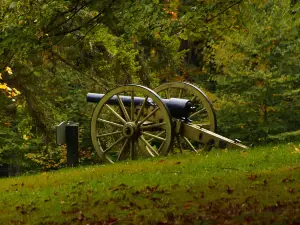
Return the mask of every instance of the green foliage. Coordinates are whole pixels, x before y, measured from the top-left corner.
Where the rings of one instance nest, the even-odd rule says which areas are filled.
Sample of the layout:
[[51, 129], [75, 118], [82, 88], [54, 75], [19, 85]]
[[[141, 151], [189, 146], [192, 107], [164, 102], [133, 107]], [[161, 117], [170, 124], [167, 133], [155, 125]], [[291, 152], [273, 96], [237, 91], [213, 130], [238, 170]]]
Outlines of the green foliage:
[[[10, 116], [2, 114], [0, 122], [0, 163], [17, 164], [26, 167], [29, 165], [28, 159], [27, 161], [24, 156], [30, 151], [34, 151], [38, 148], [39, 138], [34, 135], [31, 130], [31, 126], [32, 122], [30, 117], [25, 113], [23, 105], [18, 105], [16, 109], [12, 103], [6, 108], [6, 111]], [[8, 103], [11, 100], [3, 100]]]
[[[11, 159], [12, 155], [30, 167], [55, 168], [64, 166], [63, 149], [54, 144], [55, 137], [54, 126], [62, 121], [74, 121], [80, 123], [80, 144], [81, 164], [98, 162], [90, 142], [89, 123], [93, 106], [85, 102], [86, 92], [99, 92], [104, 93], [111, 88], [128, 83], [140, 83], [152, 88], [165, 81], [186, 80], [194, 82], [204, 89], [217, 108], [221, 134], [251, 142], [264, 141], [270, 136], [299, 130], [299, 66], [299, 19], [298, 12], [299, 2], [286, 0], [254, 1], [223, 0], [201, 1], [192, 1], [174, 0], [170, 1], [142, 0], [69, 1], [61, 0], [28, 1], [4, 0], [0, 2], [0, 117], [0, 163]], [[14, 88], [22, 93], [18, 96], [8, 98], [6, 87]], [[6, 71], [7, 67], [11, 68], [12, 74]]]
[[[228, 32], [224, 32], [223, 38], [215, 43], [211, 42], [210, 46], [214, 51], [214, 61], [218, 68], [218, 75], [214, 76], [218, 83], [218, 90], [222, 96], [222, 104], [220, 122], [229, 133], [245, 138], [248, 136], [251, 141], [260, 140], [266, 140], [269, 134], [273, 135], [280, 133], [299, 129], [299, 112], [300, 106], [299, 97], [300, 77], [299, 70], [300, 66], [299, 61], [299, 50], [300, 34], [298, 29], [300, 20], [298, 15], [291, 13], [289, 1], [269, 1], [266, 3], [259, 2], [255, 3], [245, 2], [241, 7], [241, 11], [235, 24], [232, 25]], [[240, 132], [239, 129], [245, 129], [245, 132]]]
[[[148, 1], [138, 3], [134, 1], [103, 1], [99, 2], [85, 1], [15, 1], [1, 1], [0, 10], [0, 24], [1, 28], [0, 39], [0, 68], [10, 67], [13, 71], [12, 77], [3, 72], [3, 82], [20, 91], [21, 95], [12, 104], [16, 107], [22, 105], [22, 113], [17, 112], [15, 117], [4, 111], [3, 123], [1, 129], [9, 130], [12, 137], [5, 135], [5, 151], [15, 155], [14, 151], [20, 153], [19, 159], [28, 159], [33, 163], [48, 169], [60, 167], [63, 163], [60, 159], [62, 149], [55, 146], [54, 126], [64, 120], [80, 122], [80, 154], [83, 156], [81, 162], [95, 161], [95, 154], [91, 147], [89, 131], [89, 123], [92, 106], [87, 105], [85, 101], [86, 92], [105, 92], [113, 87], [127, 83], [143, 83], [149, 86], [151, 81], [160, 69], [161, 65], [175, 66], [180, 60], [181, 54], [177, 52], [179, 41], [168, 36], [170, 22], [169, 17], [163, 9], [164, 4], [155, 3]], [[5, 124], [13, 121], [18, 127], [20, 122], [17, 118], [21, 119], [23, 125], [27, 125], [26, 131], [20, 132], [12, 127], [7, 128]], [[2, 97], [1, 104], [11, 100]], [[161, 51], [159, 55], [152, 52]], [[157, 26], [155, 31], [150, 27]], [[24, 135], [31, 138], [25, 140]]]

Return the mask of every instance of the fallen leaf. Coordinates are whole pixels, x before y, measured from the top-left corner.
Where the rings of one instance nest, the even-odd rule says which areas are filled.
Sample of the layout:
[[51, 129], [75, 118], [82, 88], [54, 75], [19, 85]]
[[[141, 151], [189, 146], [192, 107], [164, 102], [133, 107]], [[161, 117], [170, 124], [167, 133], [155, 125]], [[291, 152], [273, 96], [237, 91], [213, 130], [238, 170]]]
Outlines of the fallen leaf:
[[294, 179], [286, 178], [282, 180], [283, 183], [294, 182], [296, 180]]
[[113, 218], [111, 217], [107, 220], [107, 224], [111, 225], [112, 224], [113, 224], [119, 220], [117, 218]]
[[154, 192], [158, 189], [159, 185], [152, 187], [148, 186], [147, 185], [146, 190], [150, 192]]
[[293, 194], [295, 194], [296, 191], [295, 188], [287, 187], [283, 188], [290, 193]]
[[229, 194], [233, 193], [234, 189], [229, 187], [228, 185], [227, 188], [227, 193]]
[[113, 191], [124, 190], [128, 187], [126, 184], [122, 183], [117, 186], [109, 188], [109, 190]]
[[31, 210], [31, 212], [38, 210], [38, 208], [36, 207], [32, 207]]
[[84, 220], [85, 217], [83, 213], [82, 212], [82, 211], [79, 212], [78, 221], [80, 221], [80, 222]]
[[188, 203], [187, 203], [184, 205], [184, 209], [188, 209], [192, 206]]
[[138, 191], [133, 192], [135, 193], [131, 193], [134, 195], [139, 195], [141, 193]]
[[160, 200], [160, 198], [155, 197], [151, 197], [150, 200], [155, 201]]
[[208, 186], [210, 189], [215, 188], [216, 185], [213, 184], [209, 184]]
[[162, 225], [169, 224], [167, 220], [163, 220], [165, 221], [161, 221], [157, 224], [159, 225]]
[[100, 202], [100, 200], [98, 200], [94, 202], [93, 205], [95, 206], [99, 204]]
[[263, 182], [264, 185], [267, 185], [268, 183], [269, 182], [265, 179]]
[[203, 198], [204, 198], [204, 192], [200, 192], [200, 197]]
[[250, 174], [252, 175], [248, 176], [248, 179], [251, 180], [256, 180], [258, 176], [256, 175]]

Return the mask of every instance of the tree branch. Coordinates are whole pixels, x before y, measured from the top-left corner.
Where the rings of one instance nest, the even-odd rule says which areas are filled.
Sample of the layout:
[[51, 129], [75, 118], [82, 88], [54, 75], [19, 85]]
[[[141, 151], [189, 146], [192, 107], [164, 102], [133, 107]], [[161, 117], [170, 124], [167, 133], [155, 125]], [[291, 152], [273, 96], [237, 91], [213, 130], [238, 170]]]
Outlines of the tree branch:
[[79, 30], [84, 27], [91, 24], [91, 23], [95, 21], [100, 17], [102, 16], [106, 9], [110, 8], [116, 1], [117, 0], [112, 0], [112, 2], [97, 15], [92, 18], [85, 23], [80, 26], [77, 27], [67, 31], [55, 34], [52, 36], [56, 36], [65, 35], [69, 33], [72, 33]]
[[[80, 7], [77, 10], [77, 8], [79, 4], [79, 0], [75, 7], [71, 10], [63, 14], [65, 14], [70, 13], [74, 11], [74, 12], [69, 18], [55, 26], [55, 27], [45, 32], [48, 33], [49, 33], [53, 31], [69, 21], [81, 10], [91, 3], [91, 1], [84, 4]], [[56, 18], [52, 23], [57, 19], [58, 18]], [[51, 23], [50, 21], [49, 26]]]
[[[77, 68], [76, 66], [69, 62], [61, 56], [56, 52], [52, 50], [51, 51], [51, 52], [53, 55], [54, 56], [62, 62], [71, 68], [80, 73], [83, 74], [84, 72]], [[97, 84], [100, 86], [104, 87], [107, 91], [108, 90], [106, 86], [102, 83], [101, 83], [96, 79], [92, 76], [89, 76], [91, 75], [85, 73], [85, 75], [92, 80]]]
[[6, 9], [2, 15], [2, 18], [1, 16], [0, 21], [4, 21], [2, 20], [4, 19], [6, 14], [7, 14], [10, 9], [9, 10], [9, 6], [7, 6]]
[[240, 0], [235, 3], [231, 5], [216, 15], [211, 18], [207, 19], [206, 18], [206, 22], [210, 22], [221, 15], [227, 11], [231, 8], [235, 6], [236, 5], [240, 4], [243, 0]]

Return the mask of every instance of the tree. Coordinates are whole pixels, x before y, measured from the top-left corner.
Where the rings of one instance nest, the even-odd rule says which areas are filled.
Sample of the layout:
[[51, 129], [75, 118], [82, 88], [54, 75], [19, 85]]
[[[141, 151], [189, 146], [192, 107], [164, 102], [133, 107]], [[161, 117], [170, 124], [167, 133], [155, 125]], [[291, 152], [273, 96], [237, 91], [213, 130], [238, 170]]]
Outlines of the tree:
[[[275, 0], [262, 2], [260, 1], [244, 2], [239, 9], [238, 14], [238, 19], [235, 24], [222, 34], [222, 39], [210, 43], [211, 48], [214, 49], [214, 62], [217, 66], [219, 72], [214, 76], [218, 84], [218, 90], [222, 98], [221, 120], [224, 125], [223, 129], [232, 135], [253, 141], [260, 140], [266, 141], [269, 135], [272, 135], [299, 129], [300, 122], [298, 116], [300, 107], [299, 96], [300, 92], [299, 55], [299, 17], [298, 13], [292, 13], [293, 8], [290, 7], [290, 1], [280, 1]], [[294, 5], [294, 9], [300, 6]], [[244, 129], [244, 132], [239, 131]]]
[[[63, 120], [73, 120], [81, 123], [83, 137], [89, 136], [88, 131], [89, 117], [88, 110], [92, 108], [85, 103], [85, 96], [88, 91], [104, 92], [115, 86], [133, 82], [150, 85], [153, 76], [158, 69], [150, 64], [155, 61], [157, 65], [171, 65], [178, 61], [181, 55], [177, 53], [177, 46], [179, 42], [168, 37], [169, 16], [163, 9], [163, 4], [147, 1], [140, 2], [107, 0], [99, 2], [91, 1], [66, 1], [62, 0], [54, 1], [25, 1], [7, 0], [0, 3], [0, 24], [2, 28], [0, 36], [0, 68], [12, 68], [13, 75], [2, 72], [1, 83], [5, 83], [13, 90], [17, 90], [22, 93], [13, 102], [8, 98], [1, 99], [1, 105], [8, 101], [18, 109], [15, 117], [0, 109], [6, 116], [1, 125], [5, 129], [6, 123], [11, 124], [8, 128], [11, 133], [20, 139], [19, 147], [26, 156], [43, 165], [42, 159], [51, 160], [55, 156], [57, 161], [60, 154], [54, 142], [54, 125]], [[8, 158], [13, 147], [8, 136], [2, 140], [2, 147], [0, 156]], [[158, 34], [150, 27], [158, 24], [163, 31]], [[155, 48], [162, 52], [159, 59], [155, 57], [153, 53]], [[20, 121], [28, 127], [18, 128]], [[30, 113], [28, 117], [24, 112]], [[133, 25], [128, 27], [128, 23]]]

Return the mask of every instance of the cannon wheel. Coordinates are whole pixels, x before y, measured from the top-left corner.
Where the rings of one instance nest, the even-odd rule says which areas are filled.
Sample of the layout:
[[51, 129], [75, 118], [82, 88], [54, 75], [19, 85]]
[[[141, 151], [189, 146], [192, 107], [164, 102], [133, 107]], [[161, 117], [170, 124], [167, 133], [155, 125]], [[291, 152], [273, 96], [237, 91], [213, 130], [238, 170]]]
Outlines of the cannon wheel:
[[[197, 106], [196, 111], [190, 115], [189, 119], [193, 122], [192, 123], [200, 127], [202, 127], [215, 133], [217, 128], [217, 123], [215, 113], [212, 104], [208, 98], [202, 90], [196, 86], [192, 84], [185, 82], [169, 82], [171, 83], [166, 83], [159, 86], [154, 89], [155, 92], [159, 94], [163, 98], [180, 98], [187, 99], [191, 100], [193, 104]], [[206, 146], [195, 143], [183, 136], [177, 136], [176, 141], [181, 152], [182, 152], [182, 147], [181, 143], [183, 143], [194, 151], [197, 152], [201, 149], [209, 150], [213, 147], [206, 145]]]
[[[91, 136], [93, 145], [101, 160], [108, 161], [112, 163], [122, 160], [161, 155], [166, 155], [169, 151], [173, 138], [172, 120], [168, 109], [157, 94], [150, 89], [139, 85], [125, 85], [115, 88], [104, 95], [95, 108], [91, 120]], [[146, 98], [141, 105], [134, 104], [134, 96]], [[105, 104], [114, 96], [117, 96], [118, 104], [112, 105]], [[123, 102], [120, 98], [121, 94], [123, 96], [130, 96], [130, 102], [125, 106]], [[159, 114], [159, 120], [151, 120], [156, 114]]]

